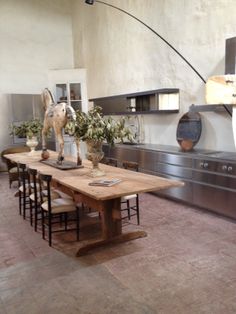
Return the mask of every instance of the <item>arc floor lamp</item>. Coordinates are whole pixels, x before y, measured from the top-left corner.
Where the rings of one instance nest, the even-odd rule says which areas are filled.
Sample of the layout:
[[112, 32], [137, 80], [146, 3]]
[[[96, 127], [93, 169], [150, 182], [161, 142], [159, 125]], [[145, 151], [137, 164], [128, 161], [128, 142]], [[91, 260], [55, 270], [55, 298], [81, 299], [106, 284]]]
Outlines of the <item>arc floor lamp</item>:
[[[163, 41], [178, 55], [197, 75], [201, 80], [202, 82], [206, 83], [206, 81], [202, 76], [187, 59], [172, 45], [162, 36], [158, 33], [152, 28], [144, 22], [130, 13], [118, 7], [111, 4], [109, 4], [103, 1], [97, 0], [85, 0], [85, 3], [93, 6], [94, 2], [108, 6], [122, 12], [127, 15], [134, 19], [143, 25], [147, 28], [157, 36]], [[232, 114], [225, 104], [223, 106], [229, 115], [232, 116]]]
[[[158, 33], [152, 28], [148, 25], [132, 14], [120, 8], [106, 2], [98, 0], [85, 0], [85, 3], [92, 5], [96, 2], [100, 4], [102, 4], [117, 10], [120, 11], [134, 19], [143, 25], [147, 28], [163, 41], [173, 50], [174, 50], [177, 55], [194, 71], [204, 84], [206, 81], [202, 76], [186, 58], [173, 46], [162, 36]], [[226, 105], [223, 105], [224, 108], [231, 117], [232, 115], [232, 114], [230, 110], [228, 109]], [[235, 118], [235, 126], [236, 124], [236, 116]], [[235, 136], [235, 144], [236, 142], [236, 135]], [[236, 106], [235, 108], [235, 113], [236, 111]], [[236, 130], [235, 130], [235, 134], [236, 134]], [[235, 128], [236, 129], [236, 125]]]
[[205, 84], [206, 82], [205, 80], [200, 74], [186, 58], [172, 45], [162, 36], [158, 33], [152, 28], [144, 22], [139, 19], [132, 14], [120, 8], [102, 1], [98, 0], [85, 0], [85, 3], [93, 6], [94, 2], [108, 6], [120, 11], [131, 17], [143, 25], [147, 28], [157, 36], [163, 41], [183, 59], [188, 65], [198, 76]]

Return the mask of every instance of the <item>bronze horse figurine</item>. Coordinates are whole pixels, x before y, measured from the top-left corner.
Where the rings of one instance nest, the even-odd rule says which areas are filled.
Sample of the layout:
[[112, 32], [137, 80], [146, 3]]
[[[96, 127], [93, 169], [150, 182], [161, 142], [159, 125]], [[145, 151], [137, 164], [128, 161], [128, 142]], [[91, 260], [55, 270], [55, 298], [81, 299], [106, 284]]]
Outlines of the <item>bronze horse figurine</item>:
[[[46, 137], [49, 129], [53, 128], [55, 133], [56, 138], [59, 144], [59, 152], [57, 160], [57, 164], [61, 165], [64, 158], [64, 140], [62, 131], [68, 122], [76, 120], [76, 115], [75, 111], [72, 106], [64, 102], [59, 103], [55, 103], [53, 96], [49, 89], [45, 88], [42, 93], [41, 97], [44, 107], [45, 112], [42, 133], [42, 150], [43, 148], [42, 156], [47, 151], [46, 142]], [[77, 148], [77, 165], [81, 164], [81, 159], [79, 155], [79, 140], [76, 140]]]

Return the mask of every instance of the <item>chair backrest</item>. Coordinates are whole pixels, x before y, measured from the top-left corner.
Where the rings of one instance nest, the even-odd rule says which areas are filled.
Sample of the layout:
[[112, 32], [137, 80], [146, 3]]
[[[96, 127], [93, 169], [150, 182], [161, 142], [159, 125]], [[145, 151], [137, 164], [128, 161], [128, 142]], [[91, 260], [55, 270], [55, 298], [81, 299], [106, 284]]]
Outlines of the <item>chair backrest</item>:
[[139, 166], [137, 162], [125, 161], [123, 161], [122, 164], [123, 168], [125, 168], [125, 169], [134, 171], [138, 172], [139, 170]]
[[107, 165], [110, 165], [116, 167], [118, 166], [118, 160], [114, 158], [107, 158]]
[[33, 184], [34, 178], [35, 180], [35, 184], [36, 184], [37, 170], [32, 168], [28, 168], [28, 172], [30, 176], [30, 178]]
[[17, 163], [11, 161], [5, 157], [5, 155], [10, 154], [18, 153], [23, 152], [29, 152], [30, 150], [31, 149], [27, 146], [17, 146], [15, 147], [11, 147], [6, 149], [1, 152], [1, 157], [2, 161], [6, 164], [8, 173], [13, 168], [17, 167]]
[[28, 182], [28, 178], [29, 180], [28, 173], [26, 168], [26, 164], [18, 162], [17, 164], [18, 178], [18, 186], [23, 186], [23, 189], [24, 193], [26, 189], [26, 185]]
[[17, 163], [16, 163], [12, 161], [10, 161], [10, 160], [5, 158], [4, 161], [5, 162], [7, 166], [7, 170], [8, 172], [13, 168], [17, 167]]
[[101, 162], [104, 164], [116, 167], [118, 166], [118, 160], [114, 158], [104, 157]]
[[38, 177], [39, 183], [40, 197], [40, 201], [42, 204], [44, 200], [44, 196], [43, 192], [46, 188], [48, 207], [49, 214], [50, 212], [51, 214], [51, 189], [50, 185], [51, 185], [52, 176], [50, 175], [39, 173]]
[[32, 168], [28, 168], [28, 179], [30, 194], [33, 193], [34, 193], [34, 200], [37, 206], [37, 198], [38, 200], [37, 194], [38, 190], [37, 192], [37, 170]]

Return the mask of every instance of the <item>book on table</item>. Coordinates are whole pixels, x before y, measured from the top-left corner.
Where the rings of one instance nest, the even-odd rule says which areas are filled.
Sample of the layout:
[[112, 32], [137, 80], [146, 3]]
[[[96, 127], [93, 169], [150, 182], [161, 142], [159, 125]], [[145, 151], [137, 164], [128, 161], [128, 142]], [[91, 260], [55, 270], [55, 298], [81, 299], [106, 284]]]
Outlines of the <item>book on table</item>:
[[120, 180], [122, 179], [114, 178], [112, 179], [103, 179], [95, 180], [89, 183], [90, 186], [112, 186], [122, 181]]

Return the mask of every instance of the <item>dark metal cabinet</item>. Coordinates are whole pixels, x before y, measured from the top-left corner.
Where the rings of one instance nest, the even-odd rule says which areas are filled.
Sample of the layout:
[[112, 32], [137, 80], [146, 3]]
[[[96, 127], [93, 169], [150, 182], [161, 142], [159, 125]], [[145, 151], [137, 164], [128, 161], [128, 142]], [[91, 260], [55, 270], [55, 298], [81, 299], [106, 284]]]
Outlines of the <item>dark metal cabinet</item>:
[[119, 95], [97, 98], [89, 99], [89, 101], [92, 101], [96, 106], [100, 106], [104, 115], [121, 115], [144, 114], [179, 113], [179, 89], [173, 88], [164, 88], [162, 89], [139, 92], [128, 94]]

